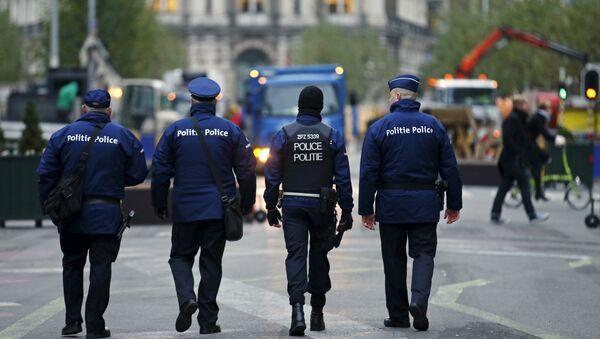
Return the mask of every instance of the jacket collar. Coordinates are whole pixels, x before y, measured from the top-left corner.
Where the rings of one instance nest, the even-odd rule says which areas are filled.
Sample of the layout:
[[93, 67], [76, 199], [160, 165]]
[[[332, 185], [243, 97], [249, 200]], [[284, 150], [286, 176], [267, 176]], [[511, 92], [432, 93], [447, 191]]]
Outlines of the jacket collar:
[[77, 121], [85, 121], [93, 123], [109, 123], [111, 120], [109, 116], [105, 113], [97, 111], [88, 111], [88, 112], [81, 116]]
[[420, 107], [421, 104], [415, 100], [409, 99], [402, 99], [400, 100], [395, 102], [391, 104], [390, 109], [391, 112], [415, 112], [419, 111]]
[[193, 116], [206, 114], [211, 115], [216, 115], [216, 105], [212, 103], [199, 103], [192, 105], [190, 109], [190, 115]]
[[316, 116], [317, 115], [298, 113], [296, 121], [302, 124], [309, 125], [311, 125], [319, 122], [323, 120], [322, 119], [320, 115]]
[[528, 113], [517, 108], [515, 108], [514, 107], [513, 112], [519, 120], [523, 121], [524, 123], [527, 119], [528, 115]]

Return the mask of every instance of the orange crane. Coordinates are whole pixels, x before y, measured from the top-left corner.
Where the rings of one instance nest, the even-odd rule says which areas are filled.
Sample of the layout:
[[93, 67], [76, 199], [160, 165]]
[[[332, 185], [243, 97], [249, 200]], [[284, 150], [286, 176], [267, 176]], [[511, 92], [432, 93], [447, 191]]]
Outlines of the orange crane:
[[480, 43], [467, 54], [461, 61], [458, 67], [457, 74], [457, 78], [467, 78], [471, 76], [474, 69], [477, 64], [490, 50], [494, 45], [503, 39], [511, 39], [518, 40], [536, 47], [551, 50], [558, 53], [580, 61], [585, 64], [588, 58], [586, 53], [578, 51], [566, 46], [537, 35], [521, 31], [517, 29], [508, 26], [504, 26], [494, 30]]

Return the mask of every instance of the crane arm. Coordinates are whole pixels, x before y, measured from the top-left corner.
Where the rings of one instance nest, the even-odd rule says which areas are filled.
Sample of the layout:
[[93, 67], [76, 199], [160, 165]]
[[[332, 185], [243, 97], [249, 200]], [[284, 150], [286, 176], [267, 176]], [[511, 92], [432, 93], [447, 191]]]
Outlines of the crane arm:
[[580, 61], [583, 63], [587, 63], [587, 54], [573, 49], [569, 47], [537, 35], [518, 30], [511, 27], [506, 26], [498, 28], [493, 31], [480, 43], [474, 48], [462, 59], [458, 69], [457, 77], [462, 78], [469, 77], [478, 63], [490, 50], [497, 42], [503, 39], [511, 39], [518, 40], [536, 47], [550, 50]]

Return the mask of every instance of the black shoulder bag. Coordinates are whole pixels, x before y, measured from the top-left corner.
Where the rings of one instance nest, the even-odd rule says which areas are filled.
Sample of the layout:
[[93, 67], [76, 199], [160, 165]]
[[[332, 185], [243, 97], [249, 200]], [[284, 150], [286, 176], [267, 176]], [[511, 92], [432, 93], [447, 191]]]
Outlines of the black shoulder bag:
[[43, 212], [50, 217], [53, 222], [57, 227], [60, 234], [65, 228], [74, 218], [81, 209], [83, 202], [83, 194], [85, 177], [86, 165], [93, 143], [106, 124], [102, 123], [94, 126], [97, 128], [95, 132], [87, 143], [80, 156], [77, 166], [73, 172], [67, 175], [63, 175], [60, 179], [57, 185], [49, 194], [43, 205]]
[[226, 240], [232, 241], [236, 241], [242, 238], [243, 234], [243, 218], [239, 202], [236, 198], [229, 198], [224, 191], [224, 188], [220, 177], [215, 167], [206, 142], [204, 135], [201, 131], [199, 121], [193, 117], [191, 119], [193, 123], [196, 134], [200, 143], [213, 179], [218, 187], [224, 214], [223, 219]]

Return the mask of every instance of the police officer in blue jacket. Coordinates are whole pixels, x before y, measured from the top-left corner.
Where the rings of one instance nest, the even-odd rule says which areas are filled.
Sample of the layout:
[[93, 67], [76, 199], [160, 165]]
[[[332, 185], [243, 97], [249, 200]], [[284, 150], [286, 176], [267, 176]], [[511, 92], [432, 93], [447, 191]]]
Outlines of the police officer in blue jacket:
[[98, 129], [102, 128], [91, 149], [85, 173], [83, 207], [78, 215], [60, 234], [60, 244], [63, 255], [63, 283], [66, 312], [66, 325], [62, 330], [62, 335], [74, 335], [82, 331], [83, 271], [89, 252], [90, 268], [90, 283], [86, 302], [85, 317], [88, 338], [104, 338], [110, 336], [110, 331], [106, 329], [103, 315], [108, 305], [109, 300], [112, 258], [118, 245], [116, 234], [122, 221], [121, 202], [124, 196], [124, 187], [137, 185], [144, 181], [148, 172], [141, 144], [129, 130], [111, 121], [110, 95], [105, 90], [92, 90], [85, 94], [82, 117], [53, 134], [42, 156], [37, 172], [39, 179], [39, 191], [42, 204], [63, 175], [74, 171], [88, 140]]
[[[191, 97], [191, 117], [177, 121], [165, 130], [154, 155], [152, 166], [152, 196], [154, 209], [160, 218], [167, 220], [167, 200], [171, 177], [174, 178], [172, 197], [172, 244], [169, 262], [174, 279], [180, 311], [175, 326], [178, 332], [186, 331], [191, 325], [191, 316], [198, 310], [198, 322], [200, 326], [200, 334], [218, 333], [222, 329], [216, 324], [219, 310], [216, 299], [222, 276], [222, 260], [225, 244], [222, 206], [219, 189], [213, 179], [192, 120], [197, 119], [224, 187], [225, 193], [230, 197], [236, 197], [236, 178], [239, 185], [242, 212], [246, 214], [250, 212], [256, 198], [256, 162], [251, 145], [237, 125], [215, 115], [217, 98], [221, 91], [219, 85], [211, 79], [200, 77], [191, 81], [188, 86]], [[194, 291], [193, 262], [200, 248], [199, 264], [201, 277], [197, 297]]]
[[[391, 113], [377, 121], [368, 129], [363, 145], [360, 168], [359, 213], [366, 228], [374, 231], [376, 221], [380, 222], [380, 232], [385, 278], [386, 301], [389, 317], [384, 322], [385, 327], [410, 327], [409, 310], [413, 318], [413, 327], [418, 330], [427, 330], [429, 325], [426, 314], [432, 279], [437, 242], [436, 229], [443, 203], [437, 193], [435, 183], [438, 175], [448, 183], [446, 217], [449, 224], [459, 220], [459, 211], [462, 207], [462, 185], [454, 153], [445, 130], [439, 121], [430, 115], [419, 112], [420, 103], [415, 101], [420, 79], [412, 75], [401, 75], [388, 82], [390, 91]], [[412, 297], [409, 306], [406, 282], [406, 243], [408, 238], [409, 256], [414, 259], [411, 289]], [[372, 207], [377, 193], [375, 213]]]
[[[323, 309], [326, 300], [325, 295], [331, 288], [327, 253], [331, 248], [332, 237], [335, 232], [334, 215], [335, 199], [326, 211], [321, 210], [321, 203], [328, 204], [321, 193], [324, 188], [327, 192], [335, 183], [339, 197], [338, 205], [343, 209], [338, 230], [351, 228], [353, 201], [349, 165], [342, 133], [321, 122], [321, 111], [323, 107], [323, 93], [317, 86], [308, 86], [301, 91], [298, 102], [298, 113], [296, 121], [283, 127], [274, 137], [270, 148], [271, 152], [265, 167], [265, 178], [266, 188], [264, 194], [268, 216], [268, 221], [271, 226], [280, 227], [281, 213], [277, 210], [280, 183], [283, 187], [282, 207], [283, 211], [283, 229], [288, 255], [286, 261], [289, 300], [292, 307], [292, 320], [289, 335], [303, 335], [306, 328], [303, 310], [305, 291], [311, 293], [311, 331], [324, 331]], [[307, 253], [308, 238], [310, 232], [310, 251]], [[307, 280], [307, 254], [309, 258], [309, 268]]]

